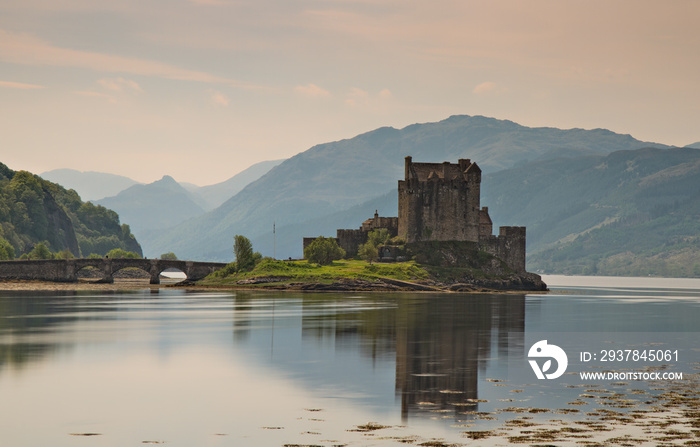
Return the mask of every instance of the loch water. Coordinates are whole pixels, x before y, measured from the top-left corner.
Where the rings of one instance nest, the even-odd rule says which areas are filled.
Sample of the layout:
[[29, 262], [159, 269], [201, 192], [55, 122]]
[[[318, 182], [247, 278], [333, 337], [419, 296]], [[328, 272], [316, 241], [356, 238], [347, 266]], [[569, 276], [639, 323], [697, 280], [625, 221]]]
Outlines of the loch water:
[[[576, 277], [546, 276], [551, 292], [546, 294], [306, 293], [188, 291], [174, 288], [99, 293], [84, 291], [58, 292], [28, 291], [0, 292], [0, 446], [121, 446], [165, 443], [170, 446], [401, 445], [408, 439], [465, 443], [464, 430], [491, 430], [504, 423], [504, 407], [560, 409], [559, 418], [576, 418], [582, 381], [576, 372], [584, 368], [591, 371], [681, 371], [689, 382], [700, 361], [697, 345], [700, 333], [700, 279]], [[528, 350], [535, 341], [544, 340], [562, 346], [569, 356], [568, 373], [555, 380], [538, 380], [529, 364]], [[604, 364], [598, 361], [581, 362], [581, 351], [599, 355], [610, 348], [614, 351], [681, 352], [662, 362], [641, 361]], [[633, 401], [636, 390], [654, 391], [654, 382], [603, 380], [593, 386], [616, 387], [618, 395]], [[371, 421], [394, 429], [369, 432], [358, 429]]]

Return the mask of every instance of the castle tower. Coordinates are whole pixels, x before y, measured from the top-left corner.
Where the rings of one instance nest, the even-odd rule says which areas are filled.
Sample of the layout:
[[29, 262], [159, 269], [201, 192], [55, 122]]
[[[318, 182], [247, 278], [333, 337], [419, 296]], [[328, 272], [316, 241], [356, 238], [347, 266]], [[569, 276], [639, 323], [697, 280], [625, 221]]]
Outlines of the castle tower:
[[456, 165], [448, 162], [440, 163], [414, 163], [409, 155], [405, 160], [405, 180], [398, 181], [399, 205], [399, 236], [405, 238], [407, 242], [428, 241], [467, 241], [478, 242], [481, 222], [480, 195], [481, 170], [476, 163], [472, 163], [469, 159], [460, 159]]

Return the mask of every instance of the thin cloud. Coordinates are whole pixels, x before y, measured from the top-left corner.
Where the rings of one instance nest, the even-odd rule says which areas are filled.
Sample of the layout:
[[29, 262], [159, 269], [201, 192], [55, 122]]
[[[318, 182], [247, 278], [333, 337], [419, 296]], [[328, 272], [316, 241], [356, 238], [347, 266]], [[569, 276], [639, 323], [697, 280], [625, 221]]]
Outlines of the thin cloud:
[[81, 96], [96, 98], [104, 99], [111, 103], [116, 103], [117, 101], [115, 97], [111, 95], [103, 93], [92, 91], [75, 91], [74, 94]]
[[392, 93], [386, 88], [380, 91], [378, 94], [374, 95], [364, 90], [359, 88], [354, 87], [350, 89], [345, 102], [348, 106], [353, 106], [371, 104], [377, 104], [377, 100], [386, 100], [392, 97]]
[[304, 86], [299, 86], [295, 87], [295, 91], [306, 96], [317, 98], [330, 97], [331, 93], [327, 90], [312, 83], [310, 83]]
[[369, 97], [369, 93], [362, 89], [356, 87], [352, 87], [350, 91], [346, 100], [345, 99], [345, 103], [350, 106], [355, 106], [360, 102], [364, 102]]
[[0, 81], [0, 87], [28, 90], [35, 89], [41, 89], [45, 88], [44, 86], [32, 84], [23, 83], [6, 81]]
[[204, 72], [185, 69], [155, 61], [71, 49], [54, 46], [49, 43], [30, 34], [9, 32], [5, 30], [0, 30], [0, 60], [5, 62], [28, 65], [42, 65], [85, 68], [101, 72], [122, 73], [176, 80], [209, 83], [219, 83], [232, 85], [245, 88], [257, 88], [254, 86], [244, 84], [238, 81], [221, 77]]
[[483, 96], [503, 93], [507, 90], [494, 82], [488, 81], [479, 84], [474, 88], [472, 92], [476, 95]]
[[134, 81], [120, 77], [118, 78], [104, 78], [97, 81], [97, 83], [108, 90], [117, 91], [131, 90], [139, 92], [143, 91], [139, 84]]
[[229, 105], [230, 101], [228, 97], [226, 95], [219, 91], [210, 90], [211, 98], [213, 104], [220, 106], [226, 107]]

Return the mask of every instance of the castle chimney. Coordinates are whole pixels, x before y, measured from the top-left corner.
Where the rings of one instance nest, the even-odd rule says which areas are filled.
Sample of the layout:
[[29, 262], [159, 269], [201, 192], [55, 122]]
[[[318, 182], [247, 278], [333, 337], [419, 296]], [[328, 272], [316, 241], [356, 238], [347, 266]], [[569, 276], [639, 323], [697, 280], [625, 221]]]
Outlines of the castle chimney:
[[446, 161], [444, 161], [442, 165], [442, 175], [443, 179], [447, 180], [448, 179], [448, 175], [450, 162]]
[[410, 156], [406, 156], [405, 159], [405, 180], [409, 180], [410, 166], [411, 168], [412, 161], [412, 157]]

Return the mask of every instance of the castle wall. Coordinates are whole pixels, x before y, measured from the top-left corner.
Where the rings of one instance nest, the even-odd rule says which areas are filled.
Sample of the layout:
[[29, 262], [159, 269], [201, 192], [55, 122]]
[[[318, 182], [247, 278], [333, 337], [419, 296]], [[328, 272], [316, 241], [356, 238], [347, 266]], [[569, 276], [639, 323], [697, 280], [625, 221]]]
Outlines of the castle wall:
[[347, 257], [356, 256], [360, 245], [366, 243], [368, 235], [368, 232], [361, 229], [337, 229], [337, 240], [340, 247], [344, 249]]
[[483, 207], [479, 213], [480, 217], [479, 238], [492, 235], [493, 230], [492, 227], [493, 226], [488, 211], [488, 207]]
[[521, 273], [526, 271], [526, 227], [499, 227], [499, 236], [484, 236], [479, 239], [479, 248], [484, 251], [503, 260], [510, 268], [517, 272]]

